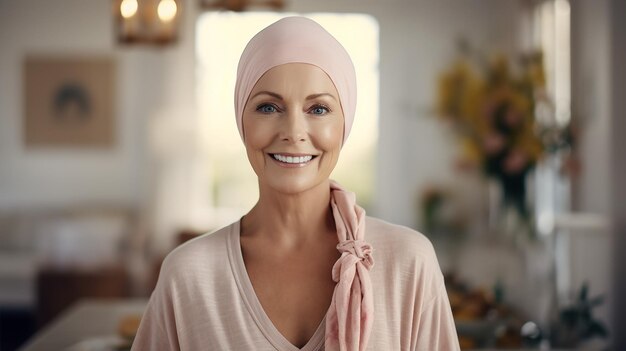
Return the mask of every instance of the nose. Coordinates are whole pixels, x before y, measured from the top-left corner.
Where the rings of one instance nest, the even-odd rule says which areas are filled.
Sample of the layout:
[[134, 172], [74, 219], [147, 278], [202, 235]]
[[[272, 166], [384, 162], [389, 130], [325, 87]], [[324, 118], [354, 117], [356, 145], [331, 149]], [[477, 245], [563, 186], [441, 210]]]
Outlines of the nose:
[[307, 137], [307, 126], [304, 114], [293, 108], [283, 117], [285, 117], [282, 122], [281, 135], [281, 140], [288, 141], [293, 143], [301, 141], [305, 141]]

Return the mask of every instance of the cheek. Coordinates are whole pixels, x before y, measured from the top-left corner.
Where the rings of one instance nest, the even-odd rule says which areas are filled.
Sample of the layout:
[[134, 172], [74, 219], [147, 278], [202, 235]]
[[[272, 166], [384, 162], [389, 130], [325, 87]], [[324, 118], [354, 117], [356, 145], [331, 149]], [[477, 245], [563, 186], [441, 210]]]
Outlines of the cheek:
[[272, 140], [271, 128], [263, 123], [257, 123], [252, 119], [248, 120], [244, 119], [244, 130], [245, 146], [248, 159], [256, 173], [261, 170], [265, 161], [265, 153], [262, 151], [268, 147]]
[[268, 123], [259, 123], [253, 119], [244, 120], [244, 135], [246, 147], [249, 149], [255, 150], [265, 148], [271, 141], [271, 126], [268, 125]]
[[318, 137], [317, 141], [318, 143], [318, 147], [325, 153], [325, 157], [322, 158], [320, 166], [325, 172], [332, 172], [338, 161], [341, 149], [343, 136], [343, 121], [339, 121], [342, 123], [337, 123], [337, 122], [326, 125], [319, 129], [316, 134]]
[[343, 136], [343, 122], [335, 121], [337, 122], [325, 124], [318, 129], [318, 141], [323, 149], [327, 151], [333, 151], [336, 149], [337, 153], [341, 147]]

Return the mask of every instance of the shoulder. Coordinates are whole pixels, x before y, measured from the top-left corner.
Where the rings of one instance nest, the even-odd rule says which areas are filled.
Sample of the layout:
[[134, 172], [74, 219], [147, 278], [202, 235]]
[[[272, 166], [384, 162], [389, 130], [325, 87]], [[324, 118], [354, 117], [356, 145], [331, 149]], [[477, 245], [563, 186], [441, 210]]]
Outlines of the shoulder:
[[373, 274], [387, 284], [395, 286], [402, 290], [418, 292], [426, 299], [430, 299], [443, 291], [443, 276], [432, 244], [426, 236], [419, 232], [408, 227], [390, 223], [374, 217], [367, 217], [366, 222], [365, 240], [372, 245], [374, 262]]
[[437, 264], [436, 255], [432, 244], [428, 238], [423, 234], [415, 230], [408, 227], [391, 223], [378, 218], [366, 216], [366, 241], [372, 244], [374, 250], [384, 254], [391, 253], [398, 259], [416, 260], [431, 264]]
[[169, 253], [165, 258], [162, 265], [159, 280], [163, 278], [174, 278], [186, 277], [197, 274], [212, 274], [216, 267], [229, 267], [223, 263], [228, 262], [227, 240], [230, 232], [236, 223], [233, 223], [220, 229], [206, 233], [179, 246]]

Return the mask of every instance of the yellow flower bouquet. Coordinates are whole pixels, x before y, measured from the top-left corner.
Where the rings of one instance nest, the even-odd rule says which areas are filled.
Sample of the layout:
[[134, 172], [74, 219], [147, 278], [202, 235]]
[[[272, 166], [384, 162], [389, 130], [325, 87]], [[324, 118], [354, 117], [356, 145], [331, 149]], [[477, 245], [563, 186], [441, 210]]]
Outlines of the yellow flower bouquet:
[[544, 154], [545, 148], [540, 137], [535, 116], [535, 106], [538, 98], [543, 96], [545, 81], [541, 53], [536, 53], [523, 57], [515, 75], [506, 56], [496, 56], [482, 69], [476, 69], [467, 59], [460, 59], [440, 75], [438, 83], [437, 100], [437, 115], [451, 124], [459, 138], [461, 149], [461, 155], [458, 165], [461, 169], [480, 169], [489, 177], [497, 179], [502, 187], [504, 206], [513, 206], [525, 219], [529, 219], [529, 212], [525, 203], [526, 187], [525, 178]]

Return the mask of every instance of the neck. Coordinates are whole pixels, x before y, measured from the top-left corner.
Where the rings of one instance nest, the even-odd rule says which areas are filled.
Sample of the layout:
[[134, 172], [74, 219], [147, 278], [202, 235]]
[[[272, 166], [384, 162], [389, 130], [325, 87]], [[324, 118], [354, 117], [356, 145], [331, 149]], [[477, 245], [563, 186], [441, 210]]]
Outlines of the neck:
[[335, 235], [335, 225], [330, 202], [330, 185], [328, 179], [315, 187], [296, 194], [289, 194], [281, 193], [259, 184], [260, 194], [258, 202], [242, 220], [242, 228], [248, 236], [264, 236], [276, 243], [294, 247], [298, 247], [313, 241], [319, 241], [320, 236], [331, 232]]

